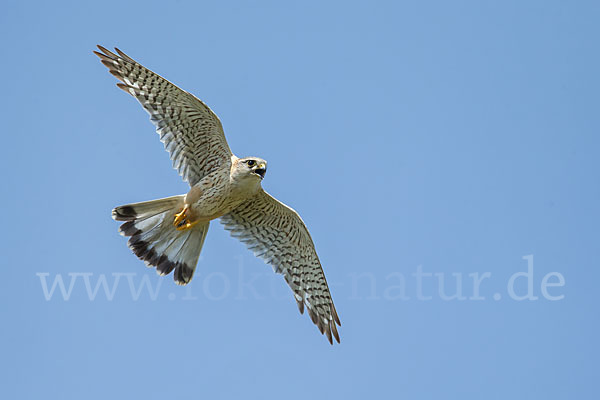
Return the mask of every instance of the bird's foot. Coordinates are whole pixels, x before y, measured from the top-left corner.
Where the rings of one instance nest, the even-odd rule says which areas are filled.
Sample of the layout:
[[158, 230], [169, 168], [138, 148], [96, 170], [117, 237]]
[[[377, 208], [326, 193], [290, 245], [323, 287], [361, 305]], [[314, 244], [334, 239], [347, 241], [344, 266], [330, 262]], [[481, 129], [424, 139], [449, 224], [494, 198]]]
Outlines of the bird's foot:
[[184, 230], [188, 229], [192, 227], [198, 223], [198, 221], [190, 221], [190, 212], [189, 208], [186, 204], [180, 213], [175, 215], [173, 224], [177, 230]]

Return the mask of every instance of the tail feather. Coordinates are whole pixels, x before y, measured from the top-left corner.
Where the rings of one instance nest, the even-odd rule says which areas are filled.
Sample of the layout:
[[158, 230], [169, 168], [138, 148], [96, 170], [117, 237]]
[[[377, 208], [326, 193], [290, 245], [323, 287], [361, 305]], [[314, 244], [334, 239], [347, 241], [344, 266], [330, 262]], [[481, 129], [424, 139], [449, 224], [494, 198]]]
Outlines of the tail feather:
[[129, 221], [154, 216], [162, 212], [167, 211], [183, 204], [185, 195], [179, 195], [150, 201], [135, 203], [117, 207], [112, 210], [112, 218], [118, 221]]
[[176, 230], [173, 224], [175, 215], [183, 206], [184, 195], [115, 207], [112, 213], [114, 219], [120, 221], [127, 221], [120, 226], [120, 233], [124, 236], [130, 237], [128, 244], [133, 253], [150, 267], [156, 267], [158, 275], [167, 275], [173, 271], [176, 283], [183, 285], [189, 283], [193, 276], [208, 229], [209, 223], [200, 223], [187, 230]]

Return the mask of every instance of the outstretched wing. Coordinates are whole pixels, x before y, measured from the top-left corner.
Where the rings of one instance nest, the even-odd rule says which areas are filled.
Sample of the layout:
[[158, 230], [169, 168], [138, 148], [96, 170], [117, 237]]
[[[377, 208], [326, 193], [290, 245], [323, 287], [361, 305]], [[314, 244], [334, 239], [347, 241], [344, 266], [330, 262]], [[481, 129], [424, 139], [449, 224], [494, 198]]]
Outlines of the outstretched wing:
[[149, 114], [172, 161], [174, 167], [184, 179], [192, 186], [213, 170], [230, 165], [232, 153], [226, 141], [221, 122], [208, 106], [197, 98], [144, 67], [116, 48], [117, 55], [101, 46], [97, 46], [102, 53], [93, 51], [109, 69], [111, 73], [122, 82], [116, 85], [137, 99]]
[[294, 293], [300, 312], [303, 313], [305, 304], [312, 320], [318, 327], [322, 334], [326, 334], [331, 344], [333, 335], [339, 344], [339, 336], [336, 325], [341, 325], [319, 260], [314, 245], [307, 228], [301, 218], [294, 210], [277, 200], [261, 189], [257, 195], [240, 206], [230, 213], [221, 217], [221, 221], [232, 236], [242, 241], [254, 254], [273, 266], [274, 271], [283, 275]]

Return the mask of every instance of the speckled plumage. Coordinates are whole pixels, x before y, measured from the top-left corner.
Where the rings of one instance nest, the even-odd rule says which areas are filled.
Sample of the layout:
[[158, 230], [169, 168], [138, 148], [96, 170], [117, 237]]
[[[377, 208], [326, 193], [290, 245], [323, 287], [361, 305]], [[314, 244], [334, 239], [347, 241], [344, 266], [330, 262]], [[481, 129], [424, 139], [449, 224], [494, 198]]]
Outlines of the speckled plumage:
[[334, 338], [339, 342], [337, 327], [340, 323], [313, 241], [303, 221], [295, 211], [266, 193], [260, 185], [266, 171], [266, 161], [256, 157], [237, 158], [231, 151], [226, 141], [222, 126], [217, 116], [203, 102], [144, 67], [119, 50], [114, 53], [98, 45], [101, 52], [94, 52], [109, 69], [111, 73], [121, 81], [118, 86], [137, 99], [149, 114], [173, 162], [173, 166], [191, 186], [188, 194], [117, 207], [113, 211], [113, 218], [124, 222], [120, 229], [121, 234], [130, 237], [128, 244], [132, 251], [149, 266], [156, 267], [158, 274], [165, 275], [173, 271], [177, 284], [188, 284], [192, 278], [211, 220], [219, 218], [231, 235], [242, 241], [256, 255], [272, 265], [275, 272], [282, 274], [294, 293], [300, 312], [306, 307], [312, 320], [332, 344]]

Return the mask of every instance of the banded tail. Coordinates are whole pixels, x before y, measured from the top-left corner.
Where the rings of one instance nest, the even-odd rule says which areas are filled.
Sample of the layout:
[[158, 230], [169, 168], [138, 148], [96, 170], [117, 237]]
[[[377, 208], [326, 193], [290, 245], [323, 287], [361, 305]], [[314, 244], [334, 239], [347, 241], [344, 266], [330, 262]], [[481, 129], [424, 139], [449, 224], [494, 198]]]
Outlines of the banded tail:
[[173, 223], [176, 214], [183, 208], [185, 195], [181, 195], [116, 207], [112, 212], [113, 219], [126, 222], [122, 224], [119, 230], [122, 235], [130, 237], [128, 245], [135, 255], [146, 263], [147, 267], [156, 267], [158, 275], [167, 275], [174, 270], [174, 279], [177, 284], [184, 285], [191, 282], [209, 226], [209, 222], [199, 223], [188, 229], [182, 230], [177, 230]]

